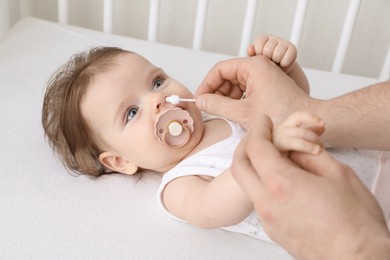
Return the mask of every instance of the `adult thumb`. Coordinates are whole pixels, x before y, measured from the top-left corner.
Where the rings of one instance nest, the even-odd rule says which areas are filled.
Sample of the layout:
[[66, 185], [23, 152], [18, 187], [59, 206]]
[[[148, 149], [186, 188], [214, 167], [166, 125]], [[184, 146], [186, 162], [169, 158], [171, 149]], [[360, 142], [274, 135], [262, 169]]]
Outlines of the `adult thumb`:
[[322, 150], [320, 154], [316, 155], [298, 152], [291, 152], [289, 156], [291, 160], [292, 160], [296, 163], [302, 168], [311, 173], [321, 176], [327, 176], [329, 177], [335, 175], [339, 175], [347, 171], [347, 166], [340, 162], [325, 150]]
[[197, 108], [209, 114], [218, 116], [240, 123], [240, 110], [239, 108], [243, 106], [243, 100], [235, 99], [228, 97], [216, 94], [202, 94], [196, 98], [196, 104]]

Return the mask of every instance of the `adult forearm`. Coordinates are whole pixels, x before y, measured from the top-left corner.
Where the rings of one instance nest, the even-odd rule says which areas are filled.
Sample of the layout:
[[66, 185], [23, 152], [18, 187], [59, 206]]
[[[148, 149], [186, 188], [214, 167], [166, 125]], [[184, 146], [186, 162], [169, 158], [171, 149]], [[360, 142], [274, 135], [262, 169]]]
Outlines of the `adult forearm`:
[[351, 147], [384, 150], [390, 150], [390, 140], [389, 136], [390, 130], [390, 81], [376, 84], [336, 98], [324, 101], [318, 101], [314, 106], [314, 112], [325, 120], [326, 124], [326, 130], [323, 137], [327, 145], [334, 147]]

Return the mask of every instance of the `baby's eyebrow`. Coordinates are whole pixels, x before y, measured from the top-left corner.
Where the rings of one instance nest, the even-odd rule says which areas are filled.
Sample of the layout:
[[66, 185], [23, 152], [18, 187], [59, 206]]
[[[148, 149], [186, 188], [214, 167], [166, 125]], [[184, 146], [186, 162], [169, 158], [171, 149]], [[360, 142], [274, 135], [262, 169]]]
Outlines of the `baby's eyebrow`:
[[155, 67], [150, 71], [150, 75], [154, 75], [160, 72], [164, 73], [163, 69], [159, 67]]

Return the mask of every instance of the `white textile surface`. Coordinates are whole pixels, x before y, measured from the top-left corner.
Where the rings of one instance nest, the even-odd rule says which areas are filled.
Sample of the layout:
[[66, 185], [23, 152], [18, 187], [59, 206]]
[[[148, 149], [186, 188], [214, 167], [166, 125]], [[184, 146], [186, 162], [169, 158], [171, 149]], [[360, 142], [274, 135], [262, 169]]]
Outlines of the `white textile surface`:
[[[203, 230], [174, 220], [165, 215], [158, 206], [155, 193], [162, 177], [154, 174], [147, 174], [137, 184], [132, 177], [116, 175], [93, 179], [83, 176], [75, 177], [68, 174], [44, 140], [41, 124], [41, 106], [46, 82], [51, 74], [73, 54], [93, 46], [107, 45], [118, 46], [139, 53], [193, 90], [197, 87], [202, 78], [215, 62], [230, 57], [222, 55], [203, 52], [127, 38], [43, 21], [32, 18], [26, 18], [14, 26], [0, 43], [0, 125], [1, 160], [0, 165], [0, 259], [292, 259], [286, 252], [277, 245], [222, 230]], [[315, 96], [327, 98], [373, 82], [374, 80], [306, 69]]]

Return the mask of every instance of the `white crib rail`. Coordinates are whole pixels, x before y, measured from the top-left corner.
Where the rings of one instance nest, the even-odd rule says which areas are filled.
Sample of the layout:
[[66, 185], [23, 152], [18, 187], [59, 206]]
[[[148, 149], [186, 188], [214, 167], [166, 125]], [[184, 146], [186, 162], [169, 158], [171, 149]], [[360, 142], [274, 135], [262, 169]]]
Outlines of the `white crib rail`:
[[390, 45], [389, 45], [387, 53], [384, 64], [382, 68], [381, 73], [379, 79], [382, 81], [389, 80], [390, 78]]
[[103, 15], [103, 31], [107, 33], [112, 33], [113, 29], [113, 0], [104, 0]]
[[245, 17], [241, 40], [239, 52], [239, 56], [246, 56], [247, 50], [247, 48], [250, 43], [253, 27], [255, 21], [255, 17], [257, 8], [258, 1], [256, 0], [248, 0]]
[[[343, 28], [333, 62], [332, 71], [338, 74], [342, 72], [344, 62], [355, 26], [355, 22], [358, 16], [361, 4], [361, 0], [350, 0]], [[247, 47], [251, 41], [253, 28], [255, 22], [258, 0], [247, 0], [247, 4], [239, 49], [237, 55], [241, 56], [245, 56]], [[208, 0], [198, 0], [194, 31], [192, 48], [196, 50], [202, 49], [203, 39], [207, 14], [208, 4]], [[291, 28], [290, 41], [299, 48], [302, 31], [308, 6], [308, 0], [298, 0], [293, 23]], [[149, 16], [147, 37], [148, 41], [157, 41], [159, 25], [160, 0], [150, 0]], [[103, 0], [103, 22], [102, 31], [109, 33], [113, 33], [113, 8], [114, 0]], [[9, 6], [10, 0], [0, 0], [0, 39], [10, 27]], [[69, 16], [68, 9], [69, 5], [68, 0], [57, 0], [58, 6], [58, 23], [69, 24]], [[378, 79], [385, 80], [390, 78], [390, 45], [389, 49]], [[20, 16], [23, 18], [31, 13], [30, 1], [26, 0], [19, 0]]]
[[301, 36], [307, 9], [308, 4], [308, 0], [299, 0], [297, 6], [296, 10], [293, 24], [291, 32], [290, 41], [291, 42], [292, 42], [298, 49]]
[[68, 22], [68, 0], [58, 0], [58, 22], [62, 24], [67, 24]]
[[0, 0], [0, 39], [2, 38], [9, 28], [10, 26], [9, 9], [9, 5], [8, 1], [4, 0]]
[[148, 41], [150, 41], [155, 42], [157, 39], [158, 30], [159, 10], [160, 1], [158, 0], [150, 0], [149, 22], [148, 29]]
[[191, 47], [195, 50], [200, 50], [202, 47], [203, 38], [206, 19], [208, 0], [199, 0], [198, 3], [196, 19], [195, 26], [194, 34], [193, 47]]
[[342, 71], [342, 67], [344, 63], [345, 58], [348, 48], [353, 31], [358, 14], [360, 8], [361, 0], [351, 0], [349, 6], [341, 36], [337, 50], [332, 69], [333, 73], [334, 72], [340, 73]]

